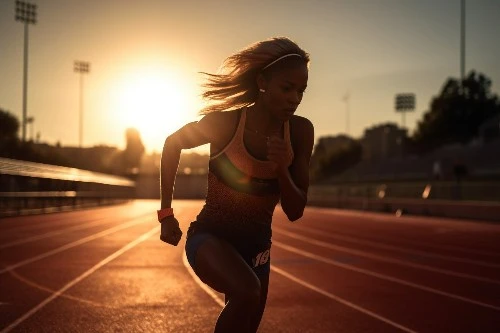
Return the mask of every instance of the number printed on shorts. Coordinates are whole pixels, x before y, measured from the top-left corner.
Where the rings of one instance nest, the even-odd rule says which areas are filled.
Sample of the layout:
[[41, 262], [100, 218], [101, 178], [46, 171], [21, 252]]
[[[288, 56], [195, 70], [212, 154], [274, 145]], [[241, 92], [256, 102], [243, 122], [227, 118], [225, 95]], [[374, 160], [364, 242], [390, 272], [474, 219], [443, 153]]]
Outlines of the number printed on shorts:
[[268, 250], [261, 252], [254, 258], [252, 259], [253, 265], [253, 267], [255, 267], [266, 264], [269, 260], [270, 252], [269, 248]]

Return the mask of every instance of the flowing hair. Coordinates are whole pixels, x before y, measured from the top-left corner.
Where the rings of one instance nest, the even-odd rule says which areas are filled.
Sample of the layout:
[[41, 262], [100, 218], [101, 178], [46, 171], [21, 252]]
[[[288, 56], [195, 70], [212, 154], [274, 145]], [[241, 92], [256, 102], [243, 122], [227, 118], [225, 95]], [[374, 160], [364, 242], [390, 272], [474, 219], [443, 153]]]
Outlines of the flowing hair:
[[[305, 64], [309, 64], [309, 54], [300, 48], [296, 43], [285, 37], [277, 37], [262, 41], [252, 44], [240, 51], [226, 58], [219, 69], [217, 74], [200, 73], [206, 75], [207, 82], [201, 86], [205, 89], [201, 96], [210, 103], [200, 111], [201, 116], [212, 112], [229, 110], [251, 105], [255, 103], [259, 92], [256, 80], [258, 74], [262, 72], [264, 68], [280, 57], [289, 54], [296, 54], [300, 55]], [[269, 69], [275, 66], [271, 65]], [[268, 68], [264, 70], [267, 72]]]

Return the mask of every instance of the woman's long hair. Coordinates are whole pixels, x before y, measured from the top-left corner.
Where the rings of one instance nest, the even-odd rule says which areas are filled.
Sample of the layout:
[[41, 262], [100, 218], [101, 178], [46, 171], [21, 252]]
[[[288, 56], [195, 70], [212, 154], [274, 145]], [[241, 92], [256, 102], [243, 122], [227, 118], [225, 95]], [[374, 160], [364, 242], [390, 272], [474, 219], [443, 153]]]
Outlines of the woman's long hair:
[[210, 103], [199, 112], [203, 115], [213, 112], [235, 109], [253, 104], [256, 100], [259, 93], [256, 80], [258, 74], [269, 64], [280, 57], [289, 54], [299, 54], [307, 65], [309, 62], [309, 54], [300, 48], [296, 43], [285, 37], [277, 37], [255, 43], [232, 55], [225, 59], [220, 68], [217, 74], [212, 74], [201, 72], [207, 76], [207, 82], [202, 85], [204, 89], [202, 97]]

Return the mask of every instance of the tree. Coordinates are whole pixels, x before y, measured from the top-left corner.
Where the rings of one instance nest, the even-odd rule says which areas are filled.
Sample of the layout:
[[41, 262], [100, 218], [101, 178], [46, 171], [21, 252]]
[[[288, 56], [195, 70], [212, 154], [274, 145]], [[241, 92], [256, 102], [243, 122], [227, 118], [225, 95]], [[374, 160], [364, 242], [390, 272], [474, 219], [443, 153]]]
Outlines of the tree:
[[491, 92], [491, 80], [482, 74], [477, 74], [472, 70], [467, 77], [462, 81], [453, 78], [449, 78], [443, 87], [439, 96], [433, 98], [430, 105], [430, 110], [425, 113], [422, 120], [418, 122], [417, 128], [412, 138], [418, 150], [422, 152], [431, 150], [443, 145], [453, 143], [466, 143], [478, 135], [479, 128], [482, 123], [494, 116], [500, 114], [500, 104], [497, 96]]
[[145, 150], [144, 146], [141, 139], [140, 134], [137, 129], [133, 128], [128, 128], [126, 131], [126, 147], [123, 153], [123, 161], [126, 173], [131, 174], [135, 174], [140, 164], [141, 158]]
[[0, 156], [5, 157], [12, 158], [16, 158], [19, 152], [19, 148], [20, 144], [17, 134], [19, 127], [19, 122], [17, 118], [6, 110], [0, 109]]
[[349, 137], [341, 135], [342, 136], [330, 137], [322, 137], [315, 146], [312, 158], [311, 159], [310, 174], [312, 182], [317, 182], [329, 177], [339, 174], [355, 165], [361, 160], [362, 148], [359, 142]]
[[19, 121], [16, 117], [6, 110], [0, 109], [0, 141], [4, 141], [8, 139], [11, 140], [17, 138], [17, 134], [19, 127]]

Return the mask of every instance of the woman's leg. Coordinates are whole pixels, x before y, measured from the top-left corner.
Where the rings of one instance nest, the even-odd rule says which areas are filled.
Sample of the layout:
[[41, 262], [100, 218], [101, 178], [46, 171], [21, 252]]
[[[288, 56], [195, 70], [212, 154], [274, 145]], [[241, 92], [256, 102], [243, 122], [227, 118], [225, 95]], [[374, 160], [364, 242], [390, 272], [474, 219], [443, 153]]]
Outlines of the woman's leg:
[[266, 305], [268, 290], [269, 278], [269, 274], [264, 274], [259, 276], [259, 278], [261, 286], [260, 303], [256, 313], [252, 316], [250, 324], [251, 332], [257, 332], [257, 330], [260, 324], [264, 311]]
[[[257, 332], [259, 326], [265, 309], [267, 299], [269, 280], [269, 272], [267, 275], [265, 274], [258, 275], [261, 285], [260, 303], [256, 313], [250, 318], [250, 332]], [[225, 297], [225, 303], [227, 304], [229, 300], [228, 294]]]
[[219, 315], [215, 329], [215, 333], [230, 332], [240, 332], [244, 333], [251, 332], [250, 327], [251, 318], [258, 312], [261, 305], [261, 282], [249, 266], [235, 249], [227, 242], [214, 236], [210, 236], [201, 244], [196, 253], [195, 266], [195, 271], [202, 281], [214, 289], [222, 293], [226, 294], [227, 301], [225, 306]]

